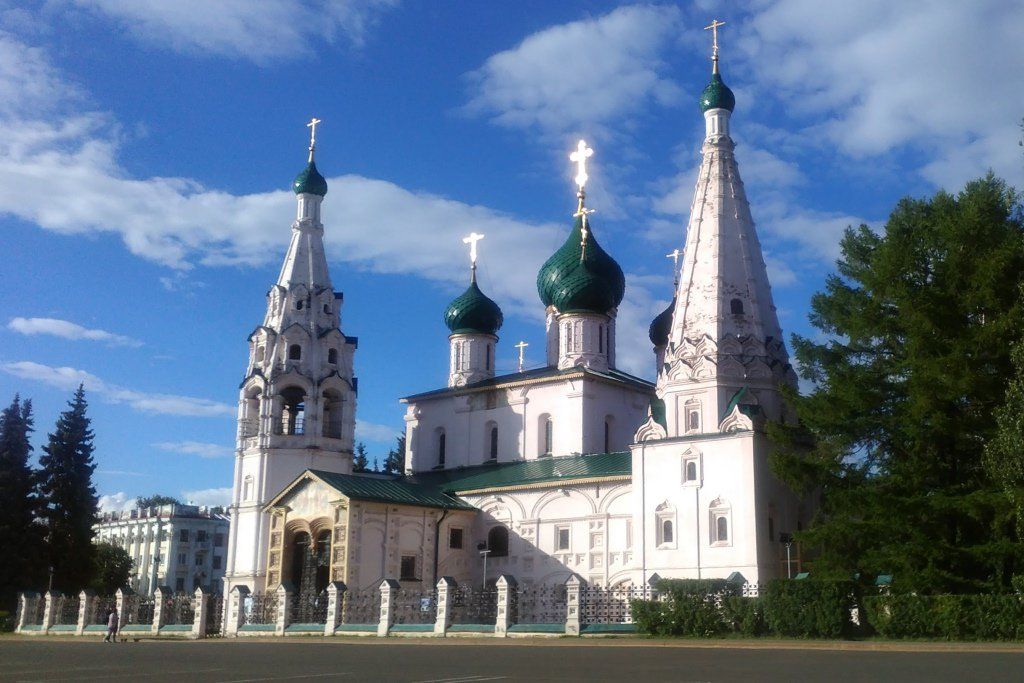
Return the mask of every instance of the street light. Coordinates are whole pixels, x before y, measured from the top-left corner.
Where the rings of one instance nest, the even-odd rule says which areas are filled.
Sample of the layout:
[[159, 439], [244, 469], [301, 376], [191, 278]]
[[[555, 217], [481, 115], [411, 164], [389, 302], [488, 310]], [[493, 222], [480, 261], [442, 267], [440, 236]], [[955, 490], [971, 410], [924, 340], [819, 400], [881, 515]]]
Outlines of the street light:
[[780, 532], [779, 537], [779, 541], [785, 544], [787, 555], [787, 578], [792, 578], [791, 565], [791, 548], [793, 541], [791, 533]]
[[479, 553], [483, 559], [483, 582], [482, 587], [486, 590], [487, 582], [487, 557], [491, 550], [487, 548], [486, 543], [482, 542], [477, 545]]

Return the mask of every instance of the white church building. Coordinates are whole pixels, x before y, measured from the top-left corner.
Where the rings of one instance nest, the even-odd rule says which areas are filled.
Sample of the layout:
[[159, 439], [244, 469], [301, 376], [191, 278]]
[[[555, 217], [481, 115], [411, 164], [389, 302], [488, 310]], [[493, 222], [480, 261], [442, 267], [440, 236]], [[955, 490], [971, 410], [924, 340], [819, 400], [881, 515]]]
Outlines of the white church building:
[[[507, 573], [526, 585], [564, 583], [572, 574], [593, 586], [643, 585], [655, 577], [722, 578], [738, 573], [750, 583], [787, 575], [786, 554], [779, 535], [797, 530], [809, 512], [769, 471], [765, 421], [788, 419], [778, 387], [795, 386], [762, 255], [729, 132], [735, 98], [719, 74], [716, 45], [712, 77], [699, 102], [706, 124], [703, 154], [671, 304], [649, 327], [657, 382], [637, 378], [616, 368], [616, 314], [627, 285], [621, 268], [599, 243], [585, 203], [587, 148], [583, 141], [571, 157], [577, 166], [578, 203], [565, 242], [539, 269], [537, 287], [546, 322], [546, 367], [497, 376], [494, 369], [502, 312], [476, 282], [476, 234], [467, 238], [473, 255], [468, 287], [443, 314], [450, 333], [448, 386], [404, 397], [406, 433], [404, 475], [352, 474], [357, 384], [353, 366], [357, 340], [341, 332], [341, 295], [332, 288], [324, 248], [321, 209], [328, 185], [314, 164], [315, 118], [308, 165], [296, 179], [297, 214], [281, 274], [268, 293], [266, 317], [249, 338], [249, 362], [241, 387], [225, 592], [241, 584], [254, 591], [274, 590], [283, 583], [318, 593], [331, 581], [342, 581], [352, 590], [370, 589], [391, 578], [407, 589], [428, 590], [443, 576], [481, 583]], [[486, 577], [479, 550], [487, 550]]]

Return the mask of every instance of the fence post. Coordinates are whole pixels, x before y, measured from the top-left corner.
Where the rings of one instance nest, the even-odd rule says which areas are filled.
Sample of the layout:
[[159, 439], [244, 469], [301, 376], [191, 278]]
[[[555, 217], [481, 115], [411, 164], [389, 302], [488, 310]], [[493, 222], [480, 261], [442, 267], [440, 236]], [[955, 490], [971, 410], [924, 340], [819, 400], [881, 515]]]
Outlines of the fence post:
[[495, 635], [499, 637], [506, 637], [509, 627], [516, 622], [516, 617], [513, 613], [512, 607], [513, 593], [516, 589], [517, 583], [512, 575], [502, 574], [496, 582], [497, 594], [497, 608], [495, 630]]
[[567, 601], [566, 605], [567, 609], [566, 617], [565, 632], [568, 635], [580, 635], [580, 597], [581, 589], [580, 580], [574, 573], [566, 582], [567, 595], [566, 596]]
[[250, 595], [251, 591], [247, 586], [241, 585], [236, 585], [230, 592], [228, 597], [225, 601], [225, 615], [223, 629], [226, 637], [237, 637], [239, 629], [245, 616], [244, 605], [246, 598]]
[[79, 595], [79, 610], [76, 630], [75, 634], [79, 636], [84, 634], [86, 626], [90, 624], [94, 617], [96, 602], [96, 595], [94, 591], [87, 589], [81, 591]]
[[327, 614], [324, 633], [325, 636], [332, 636], [340, 622], [342, 617], [343, 600], [344, 594], [347, 588], [343, 581], [333, 581], [327, 586], [328, 599]]
[[40, 631], [44, 635], [48, 633], [49, 629], [54, 623], [56, 619], [56, 604], [59, 600], [62, 594], [57, 591], [50, 590], [46, 592], [44, 597], [45, 601], [43, 616], [43, 622]]
[[27, 621], [30, 614], [34, 615], [37, 603], [39, 599], [39, 594], [32, 591], [24, 591], [19, 594], [18, 612], [16, 626], [16, 632], [20, 633], [27, 624]]
[[127, 623], [128, 616], [126, 612], [126, 606], [128, 599], [135, 593], [129, 588], [122, 587], [117, 589], [115, 596], [115, 606], [118, 616], [119, 632], [121, 627]]
[[154, 635], [158, 635], [161, 627], [164, 626], [167, 619], [166, 609], [168, 600], [173, 598], [173, 593], [169, 586], [159, 586], [155, 589], [154, 596], [154, 604], [153, 621], [151, 625], [151, 630]]
[[401, 588], [397, 581], [390, 579], [384, 579], [380, 585], [381, 598], [380, 617], [378, 625], [377, 636], [382, 637], [387, 636], [391, 627], [394, 622], [394, 614], [392, 602], [394, 594]]
[[290, 604], [292, 597], [292, 591], [289, 586], [283, 583], [278, 586], [276, 591], [277, 599], [277, 617], [275, 635], [283, 636], [289, 623]]
[[456, 583], [453, 578], [445, 576], [439, 579], [437, 585], [437, 594], [436, 615], [434, 629], [434, 635], [445, 636], [446, 632], [451, 625], [452, 615], [449, 598], [456, 587]]
[[193, 609], [194, 617], [191, 634], [193, 639], [201, 639], [206, 637], [207, 623], [207, 614], [209, 607], [209, 595], [201, 586], [196, 588], [194, 595]]

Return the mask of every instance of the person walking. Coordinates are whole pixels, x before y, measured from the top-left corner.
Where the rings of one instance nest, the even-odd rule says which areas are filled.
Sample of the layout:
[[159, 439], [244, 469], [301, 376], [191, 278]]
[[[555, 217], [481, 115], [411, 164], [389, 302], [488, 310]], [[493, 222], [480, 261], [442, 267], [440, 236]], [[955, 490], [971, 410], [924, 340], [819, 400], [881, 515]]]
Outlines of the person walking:
[[103, 642], [116, 642], [119, 622], [117, 610], [116, 607], [110, 609], [108, 613], [107, 620], [108, 630]]

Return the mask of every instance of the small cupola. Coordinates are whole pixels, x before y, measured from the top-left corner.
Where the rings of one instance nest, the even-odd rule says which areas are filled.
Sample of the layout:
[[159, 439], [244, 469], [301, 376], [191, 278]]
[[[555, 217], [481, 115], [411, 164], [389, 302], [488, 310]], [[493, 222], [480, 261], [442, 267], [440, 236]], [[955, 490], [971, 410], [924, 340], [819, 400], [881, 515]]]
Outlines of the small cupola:
[[477, 283], [474, 271], [469, 287], [449, 304], [445, 310], [444, 319], [446, 325], [452, 334], [476, 334], [495, 335], [503, 323], [503, 315], [499, 306], [482, 292]]
[[649, 327], [649, 338], [655, 347], [663, 347], [667, 345], [671, 328], [672, 316], [676, 301], [674, 297], [669, 306], [656, 316], [652, 321]]

